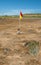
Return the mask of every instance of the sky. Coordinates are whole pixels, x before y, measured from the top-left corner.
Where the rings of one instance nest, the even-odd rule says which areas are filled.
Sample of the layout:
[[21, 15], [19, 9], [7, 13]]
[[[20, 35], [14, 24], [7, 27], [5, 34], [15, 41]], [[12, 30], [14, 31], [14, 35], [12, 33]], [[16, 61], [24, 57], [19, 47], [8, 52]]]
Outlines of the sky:
[[0, 15], [15, 15], [19, 14], [20, 10], [21, 11], [24, 13], [41, 13], [41, 0], [0, 0]]

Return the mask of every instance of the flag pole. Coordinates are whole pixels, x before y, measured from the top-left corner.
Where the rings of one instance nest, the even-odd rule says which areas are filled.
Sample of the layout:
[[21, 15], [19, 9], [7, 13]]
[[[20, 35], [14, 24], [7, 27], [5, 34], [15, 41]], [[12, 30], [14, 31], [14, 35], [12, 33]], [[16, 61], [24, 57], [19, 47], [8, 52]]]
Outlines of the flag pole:
[[21, 33], [20, 29], [21, 27], [21, 23], [20, 23], [22, 19], [22, 15], [23, 17], [22, 12], [20, 12], [19, 20], [18, 31], [17, 33], [20, 34]]
[[21, 26], [20, 22], [21, 22], [19, 18], [19, 30]]
[[21, 26], [21, 22], [20, 24], [21, 20], [19, 19], [18, 25], [18, 29], [17, 34], [20, 34], [21, 32], [20, 30]]

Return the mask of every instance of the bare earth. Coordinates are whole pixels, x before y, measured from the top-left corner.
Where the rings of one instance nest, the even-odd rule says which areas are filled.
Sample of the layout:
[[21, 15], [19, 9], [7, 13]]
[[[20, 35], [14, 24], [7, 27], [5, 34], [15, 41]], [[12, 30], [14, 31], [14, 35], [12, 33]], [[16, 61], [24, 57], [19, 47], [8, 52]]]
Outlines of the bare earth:
[[[19, 29], [19, 19], [7, 18], [3, 18], [1, 19], [0, 17], [0, 65], [41, 65], [41, 19], [23, 19], [20, 23], [20, 28], [21, 34], [17, 34], [18, 29], [17, 31], [18, 27]], [[28, 41], [30, 40], [34, 40], [39, 41], [40, 45], [40, 48], [38, 49], [40, 49], [38, 54], [36, 56], [32, 55], [29, 54], [29, 50], [28, 47], [25, 47], [24, 44]]]

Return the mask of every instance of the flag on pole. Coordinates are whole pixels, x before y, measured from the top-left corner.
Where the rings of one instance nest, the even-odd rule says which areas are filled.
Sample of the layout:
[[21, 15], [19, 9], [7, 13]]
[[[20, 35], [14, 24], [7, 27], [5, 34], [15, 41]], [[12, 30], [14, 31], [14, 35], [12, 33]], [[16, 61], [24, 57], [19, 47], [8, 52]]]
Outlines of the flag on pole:
[[20, 20], [22, 20], [23, 16], [22, 12], [20, 12]]

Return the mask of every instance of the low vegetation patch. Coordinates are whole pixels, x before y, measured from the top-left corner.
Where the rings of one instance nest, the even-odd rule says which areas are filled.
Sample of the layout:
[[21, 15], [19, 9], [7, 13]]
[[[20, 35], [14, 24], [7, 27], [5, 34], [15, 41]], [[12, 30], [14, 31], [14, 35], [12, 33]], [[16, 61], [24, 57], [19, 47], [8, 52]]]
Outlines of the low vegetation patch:
[[37, 54], [39, 51], [39, 42], [32, 40], [27, 42], [26, 42], [25, 46], [29, 48], [29, 53], [34, 55], [38, 55]]

